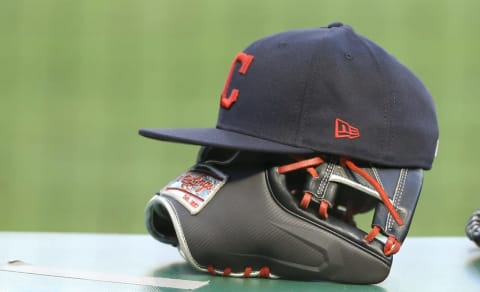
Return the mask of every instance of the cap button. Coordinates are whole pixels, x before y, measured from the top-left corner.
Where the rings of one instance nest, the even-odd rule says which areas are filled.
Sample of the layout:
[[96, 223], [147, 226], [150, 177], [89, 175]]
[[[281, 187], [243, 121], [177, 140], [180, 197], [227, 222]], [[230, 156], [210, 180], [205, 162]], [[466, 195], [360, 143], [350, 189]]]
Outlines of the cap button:
[[329, 23], [328, 28], [339, 27], [343, 26], [343, 23], [339, 22], [335, 22], [330, 24]]

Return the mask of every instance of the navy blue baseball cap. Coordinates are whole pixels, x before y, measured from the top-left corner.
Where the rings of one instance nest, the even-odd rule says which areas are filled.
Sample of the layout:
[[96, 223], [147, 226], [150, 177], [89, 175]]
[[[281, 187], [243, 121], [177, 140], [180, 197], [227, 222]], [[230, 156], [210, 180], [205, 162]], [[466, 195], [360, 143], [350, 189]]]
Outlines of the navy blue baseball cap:
[[288, 31], [275, 34], [258, 40], [236, 55], [229, 70], [223, 91], [219, 99], [220, 105], [216, 128], [158, 129], [140, 129], [139, 134], [153, 139], [191, 144], [264, 152], [301, 154], [322, 153], [348, 157], [390, 167], [402, 167], [430, 169], [434, 160], [439, 135], [435, 109], [432, 97], [420, 80], [405, 66], [379, 46], [370, 40], [356, 33], [350, 26], [339, 23], [334, 23], [326, 27]]

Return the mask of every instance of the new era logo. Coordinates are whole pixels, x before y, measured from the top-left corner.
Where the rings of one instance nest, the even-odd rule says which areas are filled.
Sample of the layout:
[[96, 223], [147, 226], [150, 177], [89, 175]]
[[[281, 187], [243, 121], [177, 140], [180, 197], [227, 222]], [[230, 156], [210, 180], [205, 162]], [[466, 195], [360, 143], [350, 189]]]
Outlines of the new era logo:
[[360, 133], [359, 129], [351, 125], [345, 121], [338, 118], [335, 121], [335, 138], [342, 138], [355, 139], [360, 137]]

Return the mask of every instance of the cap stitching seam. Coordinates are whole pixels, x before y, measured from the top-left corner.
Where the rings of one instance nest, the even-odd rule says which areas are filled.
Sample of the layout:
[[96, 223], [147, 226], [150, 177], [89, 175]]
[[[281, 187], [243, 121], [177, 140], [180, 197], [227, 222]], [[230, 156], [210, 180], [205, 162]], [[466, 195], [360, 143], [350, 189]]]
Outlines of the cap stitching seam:
[[301, 108], [298, 119], [301, 122], [295, 134], [295, 143], [298, 145], [303, 145], [303, 141], [298, 141], [301, 133], [305, 132], [303, 130], [305, 126], [306, 120], [308, 117], [309, 110], [309, 106], [305, 105], [310, 101], [306, 97], [307, 93], [311, 91], [313, 79], [314, 72], [316, 72], [313, 60], [316, 56], [316, 51], [312, 51], [309, 61], [310, 66], [308, 72], [309, 77], [305, 78], [305, 82], [304, 89], [302, 95], [302, 103]]
[[[388, 136], [390, 136], [391, 131], [390, 126], [388, 122], [388, 99], [386, 98], [385, 97], [383, 106], [384, 110], [383, 117], [383, 123], [385, 131], [388, 133], [385, 139], [382, 139], [380, 146], [382, 146], [380, 148], [382, 153], [381, 157], [385, 157], [386, 153], [386, 149], [388, 142], [386, 141], [390, 140], [387, 137]], [[384, 71], [381, 66], [376, 57], [376, 55], [371, 49], [365, 42], [365, 40], [353, 34], [356, 37], [360, 40], [360, 42], [367, 50], [375, 63], [381, 79], [382, 79], [384, 85], [387, 83], [385, 76]]]

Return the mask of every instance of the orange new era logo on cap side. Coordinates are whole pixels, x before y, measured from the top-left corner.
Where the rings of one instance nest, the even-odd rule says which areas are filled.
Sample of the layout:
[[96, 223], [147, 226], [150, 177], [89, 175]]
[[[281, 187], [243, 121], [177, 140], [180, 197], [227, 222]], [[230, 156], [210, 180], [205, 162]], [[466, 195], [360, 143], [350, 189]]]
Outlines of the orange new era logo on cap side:
[[345, 121], [338, 118], [335, 121], [335, 138], [342, 138], [355, 139], [360, 137], [360, 133], [359, 129], [351, 125]]

